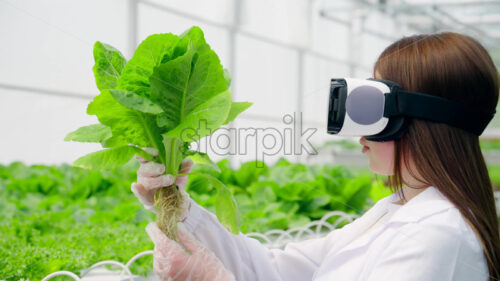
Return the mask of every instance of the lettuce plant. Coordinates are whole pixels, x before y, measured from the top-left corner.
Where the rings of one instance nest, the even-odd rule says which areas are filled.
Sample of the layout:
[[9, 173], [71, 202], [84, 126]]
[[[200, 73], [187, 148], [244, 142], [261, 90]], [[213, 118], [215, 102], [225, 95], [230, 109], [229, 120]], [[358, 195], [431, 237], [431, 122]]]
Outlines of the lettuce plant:
[[[165, 173], [178, 176], [182, 158], [191, 157], [200, 163], [212, 163], [207, 155], [189, 150], [189, 144], [211, 134], [220, 127], [234, 120], [236, 116], [248, 108], [252, 104], [247, 102], [233, 102], [229, 89], [231, 78], [227, 71], [223, 68], [217, 55], [205, 41], [202, 29], [194, 26], [179, 36], [172, 34], [154, 34], [145, 39], [137, 48], [132, 58], [128, 62], [118, 50], [111, 46], [97, 41], [94, 46], [94, 55], [95, 63], [93, 70], [97, 86], [100, 92], [87, 107], [87, 114], [97, 116], [99, 124], [82, 127], [66, 136], [66, 141], [94, 142], [101, 143], [104, 149], [84, 156], [75, 161], [74, 165], [84, 168], [99, 170], [113, 169], [126, 163], [135, 155], [162, 163], [165, 167]], [[176, 223], [180, 214], [182, 198], [176, 184], [159, 189], [155, 196], [155, 205], [158, 210], [157, 224], [168, 237], [176, 239]], [[239, 221], [235, 201], [227, 187], [215, 178], [204, 174], [218, 189], [216, 213], [222, 223], [236, 234], [239, 230]], [[153, 157], [144, 151], [145, 146], [156, 148], [159, 152], [158, 157]]]

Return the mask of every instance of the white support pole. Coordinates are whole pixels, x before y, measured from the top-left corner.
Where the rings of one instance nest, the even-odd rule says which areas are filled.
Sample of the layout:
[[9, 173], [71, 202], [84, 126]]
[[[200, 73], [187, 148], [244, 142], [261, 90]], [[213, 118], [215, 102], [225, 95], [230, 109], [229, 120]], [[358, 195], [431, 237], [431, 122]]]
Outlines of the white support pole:
[[350, 77], [356, 77], [357, 73], [357, 69], [359, 64], [362, 60], [362, 51], [361, 51], [364, 20], [365, 18], [364, 12], [361, 8], [359, 9], [352, 9], [352, 20], [349, 26], [348, 52], [349, 62], [349, 73]]
[[130, 59], [133, 55], [138, 43], [138, 0], [127, 0], [127, 20], [126, 24], [127, 30], [127, 51], [126, 56]]
[[[294, 153], [299, 153], [295, 155], [296, 157], [296, 161], [299, 162], [303, 159], [302, 153], [305, 153], [302, 150], [302, 132], [303, 128], [302, 127], [304, 123], [302, 119], [303, 117], [303, 95], [304, 85], [303, 87], [304, 81], [304, 58], [305, 50], [299, 50], [297, 57], [297, 70], [298, 74], [296, 87], [297, 87], [296, 109], [296, 113], [294, 115], [294, 123], [301, 124], [298, 126], [294, 126], [294, 135], [293, 144], [295, 148]], [[299, 132], [297, 129], [295, 128], [299, 128]]]
[[[237, 42], [236, 42], [239, 29], [240, 22], [241, 16], [241, 0], [234, 0], [233, 14], [234, 16], [233, 21], [233, 25], [229, 29], [229, 71], [232, 77], [230, 89], [232, 93], [233, 101], [236, 96], [235, 91], [236, 71], [236, 66]], [[235, 166], [234, 160], [234, 156], [231, 151], [237, 151], [238, 144], [236, 143], [238, 140], [237, 134], [229, 134], [229, 145], [227, 153], [228, 153], [227, 158], [232, 166]], [[234, 124], [230, 123], [228, 127], [230, 130], [234, 130]]]

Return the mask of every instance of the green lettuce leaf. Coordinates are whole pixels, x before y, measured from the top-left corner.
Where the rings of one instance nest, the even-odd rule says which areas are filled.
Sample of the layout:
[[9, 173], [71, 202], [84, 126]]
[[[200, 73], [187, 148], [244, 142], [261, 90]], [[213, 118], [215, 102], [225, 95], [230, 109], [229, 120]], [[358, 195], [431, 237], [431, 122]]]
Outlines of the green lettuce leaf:
[[[231, 94], [227, 89], [223, 71], [217, 56], [211, 49], [203, 49], [196, 52], [194, 46], [190, 45], [185, 54], [156, 68], [150, 80], [152, 89], [151, 100], [159, 105], [165, 113], [162, 124], [166, 126], [168, 136], [181, 138], [183, 131], [190, 129], [198, 131], [198, 137], [189, 141], [194, 141], [213, 132], [226, 121], [231, 105]], [[200, 121], [204, 122], [207, 130], [199, 131]]]
[[111, 89], [115, 89], [117, 86], [118, 80], [126, 64], [126, 60], [120, 52], [112, 46], [99, 42], [95, 43], [93, 52], [94, 54], [95, 66], [94, 64], [93, 70], [96, 81], [97, 86], [99, 90]]
[[218, 189], [215, 205], [216, 209], [216, 214], [222, 225], [226, 227], [231, 233], [235, 234], [239, 234], [240, 225], [241, 223], [240, 216], [238, 210], [236, 201], [228, 188], [224, 184], [220, 182], [219, 186], [218, 186], [212, 182]]
[[227, 69], [222, 70], [224, 71], [224, 77], [226, 81], [227, 87], [229, 88], [231, 84], [232, 80], [232, 77]]
[[203, 50], [210, 49], [210, 46], [206, 42], [203, 32], [199, 27], [194, 26], [182, 33], [180, 36], [181, 39], [176, 47], [174, 55], [174, 59], [176, 55], [184, 54], [190, 44], [194, 47], [195, 50]]
[[167, 34], [155, 34], [148, 37], [139, 45], [130, 61], [126, 65], [118, 82], [118, 88], [124, 90], [131, 92], [144, 97], [149, 98], [151, 92], [149, 79], [156, 67], [165, 62], [170, 60], [180, 38], [177, 36], [169, 33]]
[[126, 107], [120, 104], [112, 95], [110, 91], [105, 90], [92, 101], [88, 106], [87, 113], [91, 115], [96, 115], [101, 123], [111, 128], [113, 136], [121, 136], [128, 142], [143, 147], [154, 147], [161, 150], [162, 146], [161, 130], [156, 126], [155, 117], [153, 114], [142, 113]]
[[142, 96], [135, 94], [135, 93], [122, 90], [110, 90], [111, 95], [122, 105], [129, 108], [145, 113], [156, 114], [163, 112], [161, 108], [156, 104], [155, 104], [148, 99]]
[[[221, 126], [226, 119], [230, 109], [231, 99], [231, 93], [227, 90], [207, 100], [191, 111], [180, 124], [179, 124], [172, 130], [168, 131], [165, 135], [181, 139], [186, 142], [196, 141], [203, 137], [211, 134]], [[193, 131], [197, 131], [195, 135], [188, 134]]]
[[103, 150], [91, 153], [77, 159], [73, 164], [74, 166], [87, 169], [94, 170], [108, 170], [116, 168], [121, 166], [128, 162], [134, 155], [138, 155], [146, 159], [153, 160], [152, 156], [143, 150], [137, 147], [133, 146], [123, 146], [121, 147], [116, 147]]
[[188, 158], [192, 159], [195, 165], [200, 166], [200, 165], [214, 170], [220, 173], [221, 171], [219, 167], [214, 163], [206, 153], [198, 152], [194, 152], [193, 154], [187, 157]]
[[222, 225], [226, 227], [226, 229], [234, 234], [238, 234], [240, 229], [241, 220], [237, 205], [237, 203], [228, 187], [218, 179], [210, 175], [201, 173], [192, 172], [190, 175], [196, 175], [208, 179], [211, 184], [217, 189], [217, 194], [215, 202], [216, 213], [217, 217]]
[[129, 145], [130, 143], [125, 139], [121, 136], [111, 136], [111, 137], [101, 142], [101, 146], [102, 144], [103, 148], [107, 148], [121, 146]]
[[224, 123], [222, 124], [224, 125], [228, 124], [230, 122], [234, 121], [235, 118], [241, 113], [247, 109], [253, 104], [249, 102], [233, 102], [231, 106], [230, 111]]
[[112, 136], [110, 128], [104, 125], [100, 124], [94, 124], [92, 125], [84, 126], [68, 134], [67, 135], [64, 140], [67, 141], [90, 142], [102, 142], [111, 137]]

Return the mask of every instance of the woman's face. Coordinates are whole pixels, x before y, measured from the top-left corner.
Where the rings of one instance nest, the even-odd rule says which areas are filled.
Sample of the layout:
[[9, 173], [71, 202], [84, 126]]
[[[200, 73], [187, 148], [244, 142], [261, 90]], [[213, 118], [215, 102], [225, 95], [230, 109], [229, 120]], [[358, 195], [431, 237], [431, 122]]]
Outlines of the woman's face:
[[363, 137], [360, 140], [360, 142], [363, 146], [363, 154], [367, 155], [369, 159], [369, 167], [371, 171], [377, 174], [386, 175], [394, 175], [394, 163], [395, 145], [395, 141], [378, 142], [370, 141]]

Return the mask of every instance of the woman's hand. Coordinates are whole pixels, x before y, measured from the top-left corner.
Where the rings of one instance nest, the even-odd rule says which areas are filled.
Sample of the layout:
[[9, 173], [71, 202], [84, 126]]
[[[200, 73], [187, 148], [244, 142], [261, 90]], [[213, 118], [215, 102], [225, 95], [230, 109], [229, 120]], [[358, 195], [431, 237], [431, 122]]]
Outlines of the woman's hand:
[[232, 273], [227, 270], [219, 259], [210, 250], [206, 248], [189, 233], [182, 224], [178, 224], [178, 237], [183, 247], [165, 236], [157, 226], [156, 223], [150, 223], [145, 229], [155, 245], [154, 250], [154, 258], [153, 267], [156, 274], [161, 281], [230, 281], [234, 281], [235, 279]]
[[[154, 212], [157, 212], [154, 206], [154, 197], [158, 188], [170, 186], [175, 182], [184, 198], [184, 206], [183, 204], [184, 213], [180, 220], [183, 221], [189, 208], [189, 203], [190, 199], [188, 194], [185, 191], [185, 186], [187, 182], [187, 175], [180, 176], [175, 179], [173, 175], [167, 174], [162, 174], [165, 172], [165, 168], [162, 164], [146, 160], [140, 156], [136, 156], [140, 163], [140, 167], [137, 173], [137, 183], [132, 183], [131, 189], [134, 194], [145, 207], [145, 208]], [[194, 164], [191, 159], [183, 159], [179, 173], [184, 174], [190, 172]], [[146, 151], [153, 156], [157, 156], [159, 152], [155, 149], [147, 149]]]

